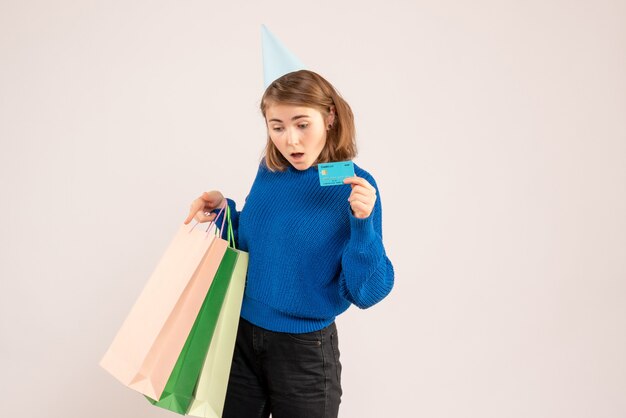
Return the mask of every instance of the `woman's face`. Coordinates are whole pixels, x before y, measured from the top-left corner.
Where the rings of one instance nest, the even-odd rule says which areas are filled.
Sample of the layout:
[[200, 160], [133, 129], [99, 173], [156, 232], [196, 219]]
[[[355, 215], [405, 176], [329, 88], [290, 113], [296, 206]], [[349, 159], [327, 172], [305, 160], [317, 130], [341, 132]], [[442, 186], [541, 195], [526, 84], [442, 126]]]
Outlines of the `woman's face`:
[[313, 108], [286, 104], [272, 104], [265, 110], [268, 133], [273, 143], [284, 157], [290, 162], [293, 167], [299, 170], [306, 170], [314, 164], [326, 144], [326, 128], [328, 124], [333, 122], [333, 113], [325, 119], [319, 111]]

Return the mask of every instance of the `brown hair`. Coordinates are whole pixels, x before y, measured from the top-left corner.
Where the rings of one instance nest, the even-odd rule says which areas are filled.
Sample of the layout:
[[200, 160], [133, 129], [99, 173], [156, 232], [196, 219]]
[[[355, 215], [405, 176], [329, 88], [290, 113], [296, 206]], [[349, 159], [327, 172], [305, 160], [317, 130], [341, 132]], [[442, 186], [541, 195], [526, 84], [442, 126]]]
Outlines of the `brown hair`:
[[[331, 128], [327, 131], [326, 143], [316, 162], [321, 163], [336, 161], [352, 160], [357, 154], [354, 119], [351, 108], [330, 83], [317, 73], [307, 70], [298, 70], [284, 75], [271, 83], [266, 90], [261, 100], [260, 108], [265, 119], [267, 108], [273, 104], [286, 104], [310, 107], [319, 111], [325, 120], [330, 113], [331, 108], [334, 108], [335, 118]], [[283, 156], [273, 143], [268, 133], [264, 157], [266, 166], [272, 171], [283, 171], [291, 165]]]

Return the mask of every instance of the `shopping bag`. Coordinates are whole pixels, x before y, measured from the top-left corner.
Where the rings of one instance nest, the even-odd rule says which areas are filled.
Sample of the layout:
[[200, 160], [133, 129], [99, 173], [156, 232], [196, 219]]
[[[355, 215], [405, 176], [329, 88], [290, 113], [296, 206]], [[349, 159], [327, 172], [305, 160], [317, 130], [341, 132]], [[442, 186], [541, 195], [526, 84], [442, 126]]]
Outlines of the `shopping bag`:
[[99, 364], [125, 385], [154, 399], [159, 399], [185, 343], [215, 274], [226, 251], [227, 243], [210, 232], [211, 225], [205, 230], [188, 225], [182, 225], [159, 262], [105, 355]]
[[186, 413], [193, 399], [193, 392], [203, 365], [208, 349], [212, 339], [231, 279], [238, 256], [237, 252], [228, 248], [225, 253], [216, 275], [207, 294], [201, 309], [171, 375], [159, 400], [157, 401], [148, 397], [149, 401], [155, 405], [182, 414]]
[[189, 410], [188, 415], [205, 418], [218, 418], [222, 416], [232, 361], [245, 285], [248, 262], [248, 253], [236, 249], [238, 254], [237, 261], [210, 346], [194, 393], [194, 399]]
[[[217, 324], [221, 319], [228, 294], [232, 294], [232, 288], [231, 279], [235, 270], [235, 266], [238, 262], [239, 252], [234, 249], [235, 245], [230, 216], [230, 210], [227, 206], [221, 229], [227, 221], [227, 241], [233, 248], [227, 248], [226, 252], [193, 327], [160, 399], [158, 401], [148, 398], [150, 402], [157, 406], [182, 414], [187, 412], [193, 399], [193, 395], [209, 346], [213, 347], [214, 335]], [[245, 281], [245, 267], [242, 275]], [[240, 299], [244, 296], [241, 291]], [[241, 270], [240, 266], [237, 271]]]

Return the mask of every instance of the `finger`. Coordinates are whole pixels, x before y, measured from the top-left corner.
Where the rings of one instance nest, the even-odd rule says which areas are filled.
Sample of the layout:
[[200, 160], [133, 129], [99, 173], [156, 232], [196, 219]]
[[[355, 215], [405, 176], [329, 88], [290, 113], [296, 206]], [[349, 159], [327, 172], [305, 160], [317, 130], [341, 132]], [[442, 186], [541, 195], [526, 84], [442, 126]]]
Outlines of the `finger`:
[[365, 187], [360, 185], [354, 185], [351, 194], [361, 194], [367, 196], [374, 196], [376, 195], [376, 191]]
[[373, 207], [362, 202], [358, 201], [353, 201], [355, 202], [351, 202], [351, 207], [356, 217], [366, 217], [370, 215], [373, 209]]
[[351, 202], [350, 203], [350, 204], [354, 211], [355, 210], [362, 210], [371, 207], [367, 202], [364, 202], [359, 200], [355, 200]]
[[344, 179], [344, 184], [347, 184], [360, 185], [368, 189], [375, 191], [375, 189], [368, 181], [363, 178], [356, 176], [352, 177], [348, 177]]
[[344, 184], [358, 184], [365, 179], [359, 177], [355, 175], [355, 176], [346, 177], [343, 181]]
[[355, 202], [360, 202], [367, 205], [374, 206], [376, 199], [377, 198], [373, 195], [352, 194], [349, 199], [348, 199], [350, 203]]
[[203, 193], [200, 198], [210, 206], [213, 208], [215, 207], [217, 202], [216, 201], [215, 197], [210, 194], [207, 192], [203, 192]]
[[217, 214], [213, 213], [209, 213], [202, 211], [198, 211], [195, 216], [194, 218], [200, 223], [209, 222], [214, 220], [217, 216]]
[[366, 199], [357, 198], [357, 199], [352, 200], [351, 199], [350, 204], [353, 209], [358, 207], [362, 207], [359, 205], [364, 205], [368, 207], [369, 208], [373, 208], [374, 206], [374, 201]]
[[362, 199], [366, 199], [369, 201], [374, 200], [376, 199], [376, 195], [374, 192], [364, 188], [361, 186], [355, 186], [350, 195], [349, 200], [350, 200], [355, 197], [361, 197]]
[[197, 212], [203, 209], [204, 203], [201, 199], [197, 199], [193, 201], [188, 215], [184, 222], [184, 224], [188, 224], [194, 217]]
[[353, 196], [349, 201], [351, 205], [354, 202], [360, 202], [374, 207], [375, 199], [369, 197], [359, 196], [361, 195], [357, 196]]
[[225, 200], [221, 194], [221, 193], [214, 191], [210, 192], [205, 192], [201, 195], [200, 199], [207, 203], [210, 208], [210, 209], [214, 209], [218, 207], [220, 203], [226, 203], [226, 198]]

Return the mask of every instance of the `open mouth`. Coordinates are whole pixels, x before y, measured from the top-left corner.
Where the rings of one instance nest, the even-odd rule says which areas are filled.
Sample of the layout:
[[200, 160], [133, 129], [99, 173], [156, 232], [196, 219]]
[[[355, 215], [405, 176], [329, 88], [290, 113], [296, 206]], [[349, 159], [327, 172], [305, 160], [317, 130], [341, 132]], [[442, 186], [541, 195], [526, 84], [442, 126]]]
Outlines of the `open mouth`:
[[292, 153], [290, 154], [293, 159], [296, 160], [302, 159], [304, 155], [304, 153]]

